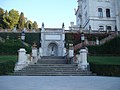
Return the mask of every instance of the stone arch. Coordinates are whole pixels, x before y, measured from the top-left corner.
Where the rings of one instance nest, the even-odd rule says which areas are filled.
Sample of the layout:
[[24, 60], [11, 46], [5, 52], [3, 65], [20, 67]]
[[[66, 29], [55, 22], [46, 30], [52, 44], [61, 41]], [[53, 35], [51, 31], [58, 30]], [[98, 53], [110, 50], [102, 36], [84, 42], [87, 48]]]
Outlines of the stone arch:
[[48, 56], [58, 56], [58, 44], [55, 42], [50, 42], [48, 45], [47, 49], [48, 53]]

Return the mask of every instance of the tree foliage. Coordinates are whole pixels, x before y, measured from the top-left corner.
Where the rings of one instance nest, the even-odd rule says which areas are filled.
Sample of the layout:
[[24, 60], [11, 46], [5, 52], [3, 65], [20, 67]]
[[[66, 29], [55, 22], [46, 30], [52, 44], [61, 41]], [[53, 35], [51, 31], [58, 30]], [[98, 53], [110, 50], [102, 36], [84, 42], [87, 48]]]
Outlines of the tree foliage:
[[28, 20], [26, 23], [26, 28], [28, 29], [32, 29], [32, 21]]
[[9, 11], [9, 15], [12, 19], [12, 21], [11, 28], [13, 28], [17, 25], [19, 18], [19, 12], [16, 10], [13, 9]]
[[13, 9], [8, 12], [7, 9], [5, 12], [4, 9], [0, 8], [0, 28], [7, 29], [14, 29], [12, 28], [17, 27], [17, 29], [23, 29], [25, 27], [28, 29], [38, 29], [38, 26], [36, 21], [35, 20], [33, 24], [32, 21], [28, 20], [27, 21], [27, 17], [24, 17], [24, 13], [22, 11], [19, 15], [19, 12], [17, 10]]
[[21, 12], [20, 17], [18, 23], [18, 27], [19, 29], [23, 29], [25, 26], [25, 19], [24, 14], [25, 13]]
[[32, 25], [33, 30], [34, 29], [38, 29], [38, 25], [36, 21], [35, 20], [33, 24]]
[[0, 27], [3, 27], [3, 21], [4, 9], [0, 8]]
[[13, 22], [12, 18], [10, 17], [6, 9], [4, 16], [3, 14], [3, 28], [11, 29], [13, 26], [11, 26]]

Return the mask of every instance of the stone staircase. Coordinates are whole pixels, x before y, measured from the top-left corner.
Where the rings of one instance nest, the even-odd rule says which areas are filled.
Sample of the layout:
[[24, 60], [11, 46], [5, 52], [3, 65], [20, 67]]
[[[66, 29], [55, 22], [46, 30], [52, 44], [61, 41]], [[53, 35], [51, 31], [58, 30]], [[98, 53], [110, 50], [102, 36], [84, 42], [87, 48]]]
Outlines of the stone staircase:
[[[105, 38], [99, 41], [100, 46], [101, 45], [104, 44], [109, 41], [113, 39], [118, 36], [116, 33], [114, 33]], [[95, 46], [96, 44], [96, 42], [94, 41], [88, 41], [86, 42], [88, 43], [84, 42], [84, 45], [89, 46]], [[76, 51], [81, 48], [83, 44], [81, 43], [78, 44], [74, 46], [74, 50]]]
[[33, 65], [29, 65], [29, 66], [19, 71], [14, 72], [13, 76], [14, 75], [21, 76], [87, 76], [96, 75], [89, 71], [84, 71], [77, 68], [77, 64], [67, 64], [65, 59], [63, 58], [65, 57], [42, 57], [42, 59], [38, 60], [38, 61], [37, 63]]

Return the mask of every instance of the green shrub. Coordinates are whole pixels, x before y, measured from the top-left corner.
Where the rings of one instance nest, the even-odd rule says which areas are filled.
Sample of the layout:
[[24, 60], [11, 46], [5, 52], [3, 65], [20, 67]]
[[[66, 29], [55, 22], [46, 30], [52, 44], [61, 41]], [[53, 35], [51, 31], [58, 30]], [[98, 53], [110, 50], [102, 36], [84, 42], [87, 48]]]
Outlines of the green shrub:
[[112, 65], [104, 64], [100, 64], [90, 63], [90, 69], [92, 72], [98, 74], [96, 75], [105, 76], [119, 76], [120, 78], [120, 65]]
[[[38, 43], [37, 44], [37, 46], [39, 46], [40, 38], [41, 38], [41, 34], [39, 33], [25, 33], [25, 42], [30, 44], [31, 46], [33, 43], [34, 42]], [[10, 32], [12, 33], [7, 33], [3, 32], [5, 33], [0, 33], [0, 37], [4, 38], [5, 40], [7, 37], [8, 35], [10, 40], [12, 39], [16, 40], [20, 39], [21, 33], [16, 33]]]
[[116, 37], [118, 38], [115, 38], [112, 40], [100, 46], [87, 46], [90, 54], [95, 55], [102, 55], [107, 54], [116, 55], [120, 55], [120, 37]]
[[14, 71], [15, 63], [17, 62], [13, 61], [8, 61], [0, 63], [0, 75], [8, 75], [8, 74], [13, 72]]

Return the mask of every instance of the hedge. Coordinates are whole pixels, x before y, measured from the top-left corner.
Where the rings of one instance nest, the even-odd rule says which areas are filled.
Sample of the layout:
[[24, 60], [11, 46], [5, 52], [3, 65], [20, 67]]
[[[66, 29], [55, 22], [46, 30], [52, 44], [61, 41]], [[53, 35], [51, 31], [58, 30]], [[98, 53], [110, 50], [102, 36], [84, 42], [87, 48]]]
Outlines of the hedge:
[[92, 72], [98, 74], [96, 75], [105, 76], [116, 76], [120, 77], [120, 65], [115, 65], [101, 64], [89, 63], [90, 65], [90, 69]]
[[[18, 53], [19, 48], [20, 50], [21, 45], [21, 41], [19, 40], [6, 40], [4, 43], [0, 42], [0, 55], [17, 55]], [[27, 51], [27, 53], [30, 53], [31, 51], [31, 46], [25, 46], [25, 48]]]
[[103, 55], [107, 54], [116, 55], [120, 55], [120, 37], [117, 37], [112, 40], [102, 45], [98, 46], [88, 46], [89, 54], [96, 55]]
[[[25, 33], [25, 42], [30, 44], [31, 45], [34, 43], [32, 42], [36, 42], [38, 47], [39, 45], [41, 34], [39, 33]], [[10, 32], [12, 33], [7, 33], [3, 32], [5, 33], [0, 33], [0, 37], [4, 38], [5, 39], [9, 36], [10, 41], [12, 39], [16, 40], [20, 39], [21, 33], [16, 33]]]
[[14, 61], [8, 61], [0, 63], [0, 75], [9, 75], [7, 74], [13, 73], [15, 65], [16, 62]]

